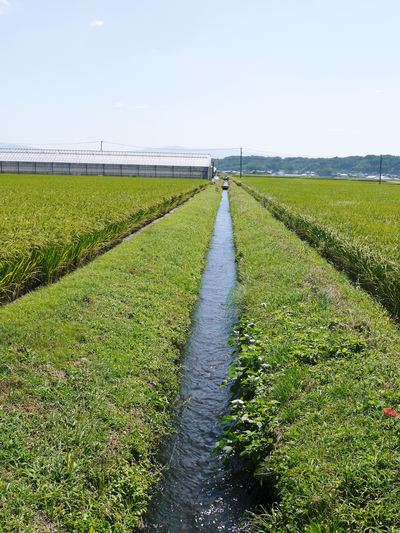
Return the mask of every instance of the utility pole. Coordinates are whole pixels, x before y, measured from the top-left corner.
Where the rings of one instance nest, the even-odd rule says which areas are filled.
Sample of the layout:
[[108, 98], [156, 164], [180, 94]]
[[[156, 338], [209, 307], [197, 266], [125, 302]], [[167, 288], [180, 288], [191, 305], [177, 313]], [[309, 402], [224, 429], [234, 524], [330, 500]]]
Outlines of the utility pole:
[[100, 150], [102, 153], [103, 149], [103, 142], [101, 139], [100, 144]]
[[382, 168], [383, 160], [383, 156], [381, 153], [380, 158], [380, 162], [379, 179], [379, 184], [383, 183], [382, 182]]
[[240, 179], [242, 179], [243, 162], [243, 149], [241, 146], [240, 151]]

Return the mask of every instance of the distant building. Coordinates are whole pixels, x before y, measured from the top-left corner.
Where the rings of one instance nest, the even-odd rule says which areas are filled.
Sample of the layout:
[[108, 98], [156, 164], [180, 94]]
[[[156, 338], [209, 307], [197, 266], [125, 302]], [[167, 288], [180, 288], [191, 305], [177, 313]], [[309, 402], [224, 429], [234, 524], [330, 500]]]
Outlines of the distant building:
[[0, 149], [0, 173], [23, 174], [39, 174], [113, 176], [191, 178], [212, 179], [214, 171], [213, 162], [210, 155], [183, 153], [102, 151], [72, 150], [25, 149]]

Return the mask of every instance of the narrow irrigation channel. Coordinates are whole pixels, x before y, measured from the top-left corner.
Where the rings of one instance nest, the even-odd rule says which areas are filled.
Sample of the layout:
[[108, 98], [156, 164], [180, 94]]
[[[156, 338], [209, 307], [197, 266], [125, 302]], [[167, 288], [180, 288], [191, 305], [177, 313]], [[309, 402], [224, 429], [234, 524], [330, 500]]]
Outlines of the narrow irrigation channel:
[[245, 511], [254, 505], [253, 496], [243, 471], [233, 472], [224, 468], [220, 460], [212, 451], [221, 434], [221, 417], [227, 412], [230, 398], [229, 387], [221, 387], [232, 359], [232, 351], [227, 343], [237, 316], [237, 312], [232, 302], [232, 294], [236, 281], [236, 273], [231, 215], [229, 209], [228, 191], [224, 191], [216, 219], [214, 232], [203, 276], [199, 302], [194, 314], [191, 334], [184, 356], [184, 365], [179, 403], [182, 407], [177, 414], [176, 432], [168, 441], [162, 451], [161, 459], [168, 467], [149, 511], [145, 530], [151, 532], [208, 532], [227, 531], [232, 532], [245, 531], [244, 526], [240, 526]]

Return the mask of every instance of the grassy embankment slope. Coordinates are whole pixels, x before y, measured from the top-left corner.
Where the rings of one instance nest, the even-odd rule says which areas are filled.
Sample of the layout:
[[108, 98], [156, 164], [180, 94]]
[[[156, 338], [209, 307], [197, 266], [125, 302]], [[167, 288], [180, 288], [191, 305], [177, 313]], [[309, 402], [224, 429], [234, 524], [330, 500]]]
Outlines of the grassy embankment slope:
[[189, 198], [194, 192], [207, 185], [206, 180], [175, 179], [99, 177], [0, 175], [0, 241], [2, 245], [0, 252], [0, 302], [10, 300], [33, 287], [54, 280], [62, 274], [82, 264], [120, 240], [126, 235], [167, 212]]
[[357, 531], [398, 531], [400, 520], [399, 483], [400, 419], [384, 417], [383, 408], [398, 408], [400, 397], [400, 333], [382, 308], [363, 292], [357, 289], [313, 250], [290, 232], [242, 188], [232, 187], [231, 194], [243, 319], [238, 335], [239, 355], [232, 374], [236, 399], [232, 404], [231, 427], [227, 432], [225, 445], [249, 458], [261, 481], [274, 487], [273, 507], [255, 520], [260, 531], [322, 532]]
[[156, 481], [159, 469], [153, 456], [161, 437], [169, 430], [170, 409], [178, 389], [181, 350], [187, 337], [192, 307], [196, 300], [206, 253], [220, 196], [212, 187], [198, 195], [172, 215], [54, 284], [40, 289], [0, 309], [0, 404], [1, 422], [0, 445], [0, 528], [2, 532], [21, 531], [28, 532], [63, 531], [86, 532], [102, 531], [125, 532], [135, 527], [147, 503], [149, 486]]
[[396, 317], [400, 318], [400, 243], [398, 229], [400, 221], [400, 189], [396, 185], [345, 181], [330, 181], [305, 179], [275, 178], [246, 178], [242, 183], [271, 213], [313, 246], [323, 255], [374, 296]]

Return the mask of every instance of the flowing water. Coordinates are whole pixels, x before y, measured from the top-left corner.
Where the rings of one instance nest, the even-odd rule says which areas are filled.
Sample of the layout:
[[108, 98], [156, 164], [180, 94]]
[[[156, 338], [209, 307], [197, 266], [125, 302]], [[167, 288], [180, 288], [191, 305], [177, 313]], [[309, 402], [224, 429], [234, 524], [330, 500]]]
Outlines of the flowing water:
[[236, 281], [236, 272], [232, 225], [227, 191], [223, 191], [203, 277], [199, 301], [194, 313], [191, 333], [183, 360], [184, 364], [179, 404], [183, 406], [177, 414], [176, 432], [168, 441], [162, 451], [161, 461], [168, 467], [148, 514], [146, 530], [152, 532], [210, 532], [227, 531], [232, 532], [247, 531], [240, 523], [246, 510], [252, 507], [254, 498], [246, 475], [239, 471], [234, 472], [223, 467], [218, 456], [212, 454], [212, 450], [221, 436], [221, 417], [227, 412], [230, 398], [229, 387], [221, 387], [232, 359], [232, 351], [227, 343], [238, 315], [232, 300], [232, 294]]

